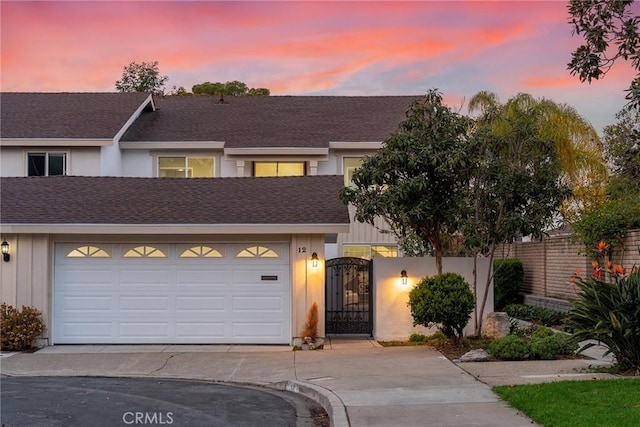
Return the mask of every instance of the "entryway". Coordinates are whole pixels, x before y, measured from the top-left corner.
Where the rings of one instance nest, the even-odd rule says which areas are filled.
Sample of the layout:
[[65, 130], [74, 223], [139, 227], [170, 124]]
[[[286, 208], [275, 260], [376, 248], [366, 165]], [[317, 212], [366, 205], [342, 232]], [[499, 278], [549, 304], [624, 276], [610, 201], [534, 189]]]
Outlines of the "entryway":
[[370, 260], [358, 258], [343, 257], [326, 260], [325, 290], [326, 294], [325, 304], [325, 330], [327, 335], [336, 334], [363, 334], [371, 336], [373, 331], [373, 315], [372, 311], [373, 303], [371, 264]]

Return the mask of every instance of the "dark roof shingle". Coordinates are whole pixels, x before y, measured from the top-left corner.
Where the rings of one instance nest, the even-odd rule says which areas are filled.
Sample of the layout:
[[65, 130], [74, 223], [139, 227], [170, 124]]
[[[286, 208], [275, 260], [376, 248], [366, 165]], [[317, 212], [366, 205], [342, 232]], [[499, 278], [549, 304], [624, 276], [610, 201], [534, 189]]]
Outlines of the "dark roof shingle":
[[127, 121], [150, 95], [146, 93], [24, 93], [2, 92], [0, 96], [0, 137], [5, 138], [66, 138], [111, 139], [120, 131]]
[[302, 147], [327, 148], [330, 141], [361, 142], [384, 141], [403, 119], [412, 101], [422, 97], [416, 96], [362, 96], [358, 97], [338, 96], [276, 96], [254, 97], [226, 97], [224, 103], [219, 103], [219, 97], [201, 96], [185, 97], [173, 96], [156, 99], [156, 111], [143, 113], [123, 136], [122, 141], [225, 141], [225, 148]]
[[196, 224], [200, 225], [219, 224], [280, 224], [284, 225], [305, 224], [349, 224], [348, 208], [339, 200], [338, 193], [343, 185], [343, 177], [334, 175], [278, 178], [210, 178], [204, 179], [93, 177], [78, 177], [72, 176], [0, 178], [0, 223], [5, 224]]

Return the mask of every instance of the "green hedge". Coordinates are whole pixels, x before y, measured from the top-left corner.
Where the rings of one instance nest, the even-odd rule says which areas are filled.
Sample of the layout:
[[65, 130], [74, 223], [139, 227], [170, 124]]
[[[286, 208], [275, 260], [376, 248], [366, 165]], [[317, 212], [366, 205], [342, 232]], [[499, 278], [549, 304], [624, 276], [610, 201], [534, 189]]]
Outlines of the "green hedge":
[[494, 303], [495, 311], [500, 311], [509, 304], [519, 303], [521, 298], [520, 293], [523, 285], [524, 277], [524, 271], [522, 262], [518, 259], [503, 259], [493, 261], [494, 275], [493, 281], [494, 283]]

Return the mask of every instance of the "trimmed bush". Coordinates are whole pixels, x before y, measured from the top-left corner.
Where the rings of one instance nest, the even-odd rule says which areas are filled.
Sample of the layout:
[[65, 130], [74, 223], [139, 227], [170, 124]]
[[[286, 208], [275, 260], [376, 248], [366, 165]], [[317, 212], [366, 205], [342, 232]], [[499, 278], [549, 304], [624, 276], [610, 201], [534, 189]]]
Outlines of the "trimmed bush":
[[531, 358], [549, 360], [556, 359], [558, 355], [572, 355], [577, 349], [577, 344], [573, 343], [571, 336], [560, 333], [553, 333], [552, 335], [542, 336], [536, 336], [532, 338], [529, 344]]
[[428, 327], [434, 324], [439, 324], [439, 328], [448, 338], [462, 338], [464, 328], [468, 322], [475, 303], [474, 296], [468, 284], [460, 274], [452, 273], [443, 274], [423, 279], [409, 292], [409, 304], [415, 325], [422, 325]]
[[550, 328], [546, 327], [542, 326], [543, 327], [537, 327], [534, 331], [531, 336], [532, 339], [546, 338], [547, 337], [552, 336], [556, 333]]
[[524, 272], [522, 260], [514, 259], [505, 259], [503, 260], [494, 260], [493, 264], [494, 274], [493, 282], [494, 286], [494, 302], [495, 310], [499, 311], [508, 305], [521, 302], [520, 292], [522, 288], [524, 280]]
[[31, 349], [36, 338], [44, 332], [44, 325], [41, 318], [41, 312], [34, 308], [23, 306], [21, 311], [3, 302], [0, 306], [0, 350], [9, 351], [18, 351]]
[[522, 360], [526, 358], [529, 352], [529, 348], [524, 338], [513, 335], [508, 335], [504, 337], [496, 339], [490, 344], [488, 350], [493, 357], [504, 360]]

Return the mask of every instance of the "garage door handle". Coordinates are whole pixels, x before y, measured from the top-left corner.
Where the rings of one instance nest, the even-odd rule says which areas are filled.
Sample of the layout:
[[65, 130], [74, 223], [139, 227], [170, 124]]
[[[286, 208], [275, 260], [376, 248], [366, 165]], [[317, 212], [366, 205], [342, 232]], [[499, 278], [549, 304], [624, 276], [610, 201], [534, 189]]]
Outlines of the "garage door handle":
[[262, 275], [261, 278], [261, 280], [266, 281], [273, 281], [278, 280], [278, 276], [276, 275]]

